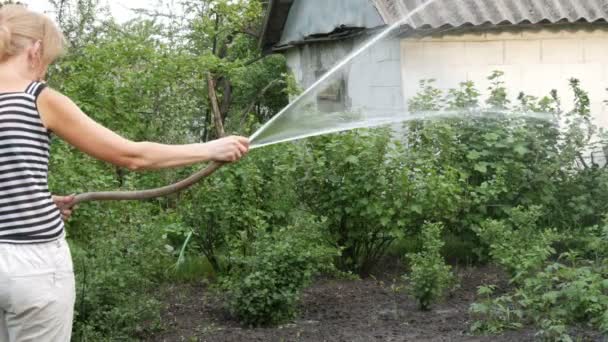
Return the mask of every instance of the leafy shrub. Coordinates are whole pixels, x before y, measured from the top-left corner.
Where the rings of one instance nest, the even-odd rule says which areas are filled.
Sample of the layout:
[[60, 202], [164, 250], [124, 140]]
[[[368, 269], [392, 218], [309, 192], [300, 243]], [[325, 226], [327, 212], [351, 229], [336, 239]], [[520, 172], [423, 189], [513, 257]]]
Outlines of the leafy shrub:
[[[81, 341], [116, 340], [127, 340], [159, 322], [160, 303], [150, 291], [164, 278], [165, 271], [170, 267], [171, 260], [165, 250], [165, 242], [162, 237], [163, 218], [150, 218], [148, 215], [150, 207], [141, 204], [127, 205], [131, 211], [129, 215], [124, 216], [118, 220], [106, 221], [95, 226], [97, 233], [89, 232], [91, 238], [90, 242], [86, 242], [71, 240], [71, 245], [77, 284], [77, 298], [75, 308], [74, 339]], [[107, 204], [106, 208], [111, 211], [118, 209], [121, 205]], [[143, 321], [150, 322], [144, 328]]]
[[580, 322], [608, 332], [606, 312], [608, 311], [608, 282], [605, 275], [606, 268], [590, 266], [574, 267], [552, 262], [543, 271], [525, 280], [524, 284], [516, 293], [516, 303], [525, 309], [526, 318], [540, 326], [544, 330], [548, 322], [561, 322], [564, 326]]
[[606, 269], [595, 266], [574, 267], [558, 263], [551, 263], [541, 271], [528, 277], [510, 294], [491, 299], [489, 295], [480, 302], [471, 305], [471, 311], [479, 320], [473, 324], [471, 331], [485, 333], [498, 333], [506, 329], [520, 328], [524, 324], [532, 324], [538, 327], [538, 336], [544, 339], [552, 341], [566, 341], [571, 340], [568, 327], [575, 324], [583, 324], [603, 332], [608, 332], [608, 281], [605, 276]]
[[505, 268], [510, 274], [513, 281], [521, 281], [532, 272], [538, 271], [555, 251], [552, 245], [559, 237], [554, 230], [548, 229], [542, 230], [536, 225], [542, 212], [540, 207], [531, 207], [530, 209], [516, 208], [510, 211], [510, 219], [500, 220], [487, 220], [476, 230], [482, 242], [488, 246], [490, 255], [494, 261]]
[[259, 236], [254, 242], [244, 242], [247, 246], [247, 254], [236, 257], [232, 262], [231, 271], [220, 279], [220, 287], [227, 297], [229, 309], [244, 323], [251, 326], [262, 326], [279, 324], [293, 318], [296, 313], [296, 307], [303, 289], [310, 284], [314, 275], [320, 271], [329, 269], [332, 257], [336, 255], [335, 250], [326, 246], [315, 223], [309, 222], [307, 227], [304, 222], [272, 233]]
[[[597, 129], [590, 118], [590, 100], [580, 81], [572, 78], [569, 82], [575, 103], [572, 109], [563, 109], [558, 91], [551, 90], [548, 95], [541, 98], [521, 93], [516, 103], [511, 103], [503, 81], [504, 73], [496, 70], [490, 77], [489, 97], [486, 102], [489, 107], [480, 105], [480, 93], [471, 82], [462, 82], [458, 88], [443, 92], [433, 86], [433, 80], [422, 80], [419, 93], [409, 101], [410, 111], [421, 111], [449, 109], [463, 112], [461, 116], [438, 120], [429, 120], [408, 124], [407, 135], [407, 154], [412, 158], [432, 161], [435, 170], [454, 170], [459, 176], [459, 207], [455, 214], [444, 221], [449, 229], [468, 234], [469, 227], [477, 226], [486, 218], [499, 219], [507, 218], [509, 209], [519, 206], [541, 205], [545, 210], [541, 218], [544, 226], [557, 228], [561, 231], [581, 228], [601, 222], [601, 216], [608, 208], [606, 172], [587, 156], [590, 149], [600, 149], [605, 140], [602, 136], [595, 140]], [[547, 113], [544, 120], [522, 117], [522, 113]], [[481, 118], [469, 115], [471, 107], [486, 114]], [[427, 214], [427, 207], [423, 205], [423, 211]]]
[[[549, 246], [550, 242], [555, 240], [555, 234], [551, 231], [536, 230], [536, 235], [531, 234], [531, 230], [516, 233], [502, 225], [506, 232], [501, 235], [494, 235], [495, 240], [500, 242], [491, 248], [491, 253], [497, 262], [511, 270], [512, 280], [516, 287], [511, 293], [494, 299], [490, 298], [491, 291], [483, 290], [484, 299], [480, 302], [472, 305], [471, 310], [479, 319], [472, 327], [472, 331], [495, 333], [506, 329], [517, 328], [525, 324], [532, 324], [538, 327], [538, 336], [543, 339], [553, 341], [572, 341], [568, 328], [575, 324], [583, 324], [603, 332], [608, 332], [608, 268], [604, 261], [605, 249], [608, 239], [607, 228], [594, 227], [585, 231], [579, 239], [586, 243], [582, 244], [573, 243], [581, 247], [561, 254], [558, 261], [551, 261], [547, 258], [554, 252]], [[537, 215], [520, 213], [514, 217], [531, 219]], [[506, 315], [507, 311], [514, 314]]]
[[390, 131], [386, 129], [360, 130], [332, 136], [324, 136], [306, 141], [302, 147], [303, 151], [297, 164], [297, 194], [304, 205], [317, 216], [327, 218], [327, 235], [336, 246], [342, 250], [338, 265], [341, 270], [355, 272], [365, 276], [371, 271], [397, 236], [403, 232], [406, 222], [400, 218], [405, 215], [404, 204], [400, 194], [395, 191], [399, 165], [397, 161], [393, 162], [388, 161], [388, 156], [391, 150], [391, 138]]
[[271, 146], [262, 151], [253, 151], [250, 157], [236, 165], [226, 167], [198, 186], [184, 197], [178, 209], [180, 220], [194, 236], [188, 246], [189, 250], [201, 253], [208, 259], [216, 273], [228, 272], [231, 266], [231, 250], [228, 244], [230, 240], [244, 236], [250, 241], [254, 239], [259, 230], [267, 230], [291, 224], [298, 207], [295, 191], [295, 184], [292, 158], [297, 156], [289, 153], [289, 147], [281, 149]]
[[417, 301], [421, 310], [428, 310], [430, 305], [442, 297], [445, 291], [453, 285], [454, 279], [450, 266], [446, 265], [441, 254], [441, 249], [444, 244], [441, 237], [443, 229], [442, 224], [432, 223], [428, 223], [423, 226], [421, 235], [422, 243], [422, 251], [417, 253], [412, 253], [407, 255], [411, 269], [410, 275], [405, 278], [410, 280], [409, 291]]
[[[520, 292], [491, 299], [488, 293], [484, 313], [504, 328], [516, 328], [518, 319], [537, 322], [544, 337], [563, 336], [564, 328], [574, 320], [587, 320], [606, 330], [608, 319], [599, 316], [604, 298], [600, 286], [607, 273], [601, 264], [608, 246], [596, 229], [583, 239], [579, 229], [599, 223], [608, 206], [608, 172], [585, 159], [595, 129], [590, 120], [589, 96], [576, 79], [569, 82], [576, 101], [573, 109], [563, 111], [557, 91], [541, 98], [521, 93], [516, 103], [511, 103], [499, 70], [489, 77], [491, 84], [487, 104], [492, 110], [548, 112], [566, 120], [540, 121], [497, 115], [490, 118], [462, 117], [409, 124], [403, 137], [394, 142], [395, 133], [387, 130], [363, 130], [308, 140], [299, 145], [285, 144], [253, 152], [248, 160], [219, 172], [194, 190], [174, 197], [130, 205], [88, 204], [80, 208], [70, 225], [70, 239], [73, 246], [78, 285], [75, 337], [86, 340], [123, 340], [137, 332], [141, 320], [155, 317], [159, 305], [149, 294], [168, 262], [160, 233], [166, 233], [175, 248], [192, 232], [191, 253], [202, 253], [224, 280], [234, 311], [251, 324], [280, 321], [291, 315], [300, 290], [317, 269], [313, 262], [322, 253], [308, 235], [303, 237], [293, 228], [276, 231], [279, 226], [309, 227], [295, 222], [302, 208], [328, 220], [321, 236], [341, 249], [340, 268], [364, 274], [371, 272], [394, 239], [419, 232], [425, 221], [444, 223], [449, 232], [464, 239], [467, 247], [475, 244], [510, 271]], [[189, 35], [168, 33], [158, 26], [137, 20], [123, 27], [96, 23], [90, 2], [82, 2], [74, 16], [65, 11], [62, 23], [75, 50], [51, 71], [51, 84], [76, 100], [95, 119], [131, 138], [175, 143], [205, 140], [212, 136], [206, 92], [206, 70], [218, 75], [219, 91], [228, 131], [256, 127], [285, 104], [283, 57], [275, 56], [250, 65], [242, 63], [260, 55], [250, 42], [240, 36], [232, 39], [232, 23], [239, 24], [246, 20], [224, 20], [230, 26], [218, 28], [213, 16], [198, 15]], [[186, 175], [188, 170], [130, 174], [75, 153], [68, 145], [55, 142], [50, 179], [52, 188], [59, 193], [118, 188], [129, 189], [163, 185]], [[411, 111], [454, 110], [465, 112], [481, 104], [481, 93], [471, 81], [444, 92], [434, 87], [432, 80], [422, 80], [420, 93], [410, 102]], [[410, 260], [421, 270], [411, 276], [414, 283], [440, 285], [449, 270], [433, 252], [424, 251]], [[544, 227], [556, 227], [578, 243], [559, 267], [545, 268], [556, 234]], [[523, 219], [518, 219], [512, 207], [542, 205], [542, 214], [520, 211]], [[213, 54], [216, 44], [230, 46], [224, 59]], [[419, 286], [419, 295], [433, 297], [436, 292]], [[212, 7], [213, 11], [235, 10], [229, 6]], [[276, 81], [265, 95], [258, 91]], [[556, 122], [569, 122], [560, 128]], [[470, 227], [481, 227], [476, 234]], [[277, 295], [269, 298], [264, 291]]]
[[513, 297], [509, 295], [503, 295], [496, 298], [491, 298], [496, 289], [496, 285], [485, 285], [479, 287], [477, 293], [479, 297], [478, 301], [470, 306], [470, 311], [473, 317], [477, 319], [471, 326], [471, 332], [476, 333], [482, 333], [497, 334], [508, 329], [518, 329], [523, 327], [522, 320], [523, 313], [521, 309], [517, 309], [513, 307]]

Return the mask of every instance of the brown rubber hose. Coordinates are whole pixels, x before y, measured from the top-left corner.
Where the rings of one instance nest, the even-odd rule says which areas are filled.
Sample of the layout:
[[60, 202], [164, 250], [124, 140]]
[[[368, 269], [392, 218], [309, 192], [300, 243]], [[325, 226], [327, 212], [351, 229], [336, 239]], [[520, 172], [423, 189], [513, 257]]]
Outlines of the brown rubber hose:
[[72, 206], [83, 202], [94, 201], [111, 201], [134, 200], [145, 200], [165, 196], [185, 190], [201, 180], [206, 178], [226, 164], [221, 162], [212, 162], [211, 164], [187, 178], [179, 182], [163, 187], [145, 190], [127, 191], [90, 192], [76, 195], [74, 201], [72, 202]]

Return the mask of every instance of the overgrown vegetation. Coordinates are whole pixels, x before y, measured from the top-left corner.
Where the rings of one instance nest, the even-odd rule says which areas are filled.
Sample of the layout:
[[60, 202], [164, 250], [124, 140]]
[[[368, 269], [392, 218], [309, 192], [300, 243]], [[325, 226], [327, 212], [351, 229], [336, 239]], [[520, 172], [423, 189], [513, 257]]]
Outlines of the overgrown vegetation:
[[[473, 333], [496, 333], [529, 325], [535, 326], [541, 339], [555, 341], [571, 341], [570, 328], [579, 325], [606, 333], [606, 276], [602, 245], [603, 217], [606, 213], [606, 166], [598, 164], [596, 159], [587, 155], [605, 144], [590, 116], [590, 99], [578, 80], [572, 79], [569, 84], [575, 99], [573, 109], [563, 110], [559, 94], [553, 90], [547, 97], [539, 98], [521, 93], [518, 97], [519, 103], [510, 104], [500, 71], [490, 75], [488, 109], [483, 109], [479, 101], [480, 94], [471, 82], [462, 83], [460, 89], [453, 89], [444, 94], [432, 86], [433, 80], [422, 81], [420, 93], [410, 102], [412, 110], [458, 109], [467, 112], [500, 110], [500, 114], [492, 118], [485, 116], [480, 120], [451, 119], [439, 122], [416, 123], [409, 126], [409, 154], [421, 152], [430, 157], [433, 150], [438, 170], [456, 170], [460, 176], [460, 192], [455, 202], [461, 206], [458, 212], [444, 221], [452, 231], [476, 242], [478, 260], [496, 263], [506, 271], [512, 287], [499, 293], [495, 284], [482, 285], [478, 290], [479, 300], [471, 306], [471, 313], [479, 319], [470, 327]], [[511, 116], [523, 112], [548, 113], [553, 120], [547, 121]], [[437, 261], [433, 267], [440, 267], [442, 261]]]
[[[569, 329], [572, 325], [581, 324], [586, 328], [596, 329], [604, 333], [608, 331], [606, 323], [608, 304], [608, 282], [606, 275], [603, 246], [606, 240], [606, 223], [579, 232], [579, 238], [561, 236], [560, 241], [569, 244], [575, 244], [578, 248], [571, 247], [556, 258], [551, 258], [557, 252], [551, 247], [558, 237], [552, 232], [538, 230], [534, 233], [534, 225], [522, 226], [520, 231], [515, 232], [509, 228], [501, 230], [496, 226], [490, 229], [497, 233], [496, 240], [504, 239], [505, 243], [497, 244], [490, 247], [496, 261], [510, 270], [514, 288], [511, 293], [492, 298], [495, 287], [491, 285], [480, 288], [480, 294], [486, 298], [471, 307], [472, 313], [479, 316], [480, 320], [473, 325], [472, 331], [496, 333], [511, 328], [518, 328], [526, 324], [535, 324], [539, 329], [537, 335], [545, 340], [571, 341]], [[511, 249], [504, 248], [508, 240], [512, 242], [514, 238], [523, 244]]]
[[[86, 240], [70, 239], [77, 284], [77, 298], [75, 309], [74, 339], [83, 341], [116, 340], [128, 339], [144, 332], [146, 328], [153, 328], [159, 325], [160, 300], [152, 295], [154, 289], [166, 279], [168, 269], [173, 261], [170, 255], [165, 252], [165, 241], [162, 236], [164, 227], [171, 223], [172, 218], [161, 215], [151, 215], [151, 213], [160, 212], [158, 207], [152, 204], [129, 204], [126, 208], [122, 205], [106, 205], [104, 210], [107, 214], [91, 227]], [[145, 322], [152, 323], [146, 326]]]

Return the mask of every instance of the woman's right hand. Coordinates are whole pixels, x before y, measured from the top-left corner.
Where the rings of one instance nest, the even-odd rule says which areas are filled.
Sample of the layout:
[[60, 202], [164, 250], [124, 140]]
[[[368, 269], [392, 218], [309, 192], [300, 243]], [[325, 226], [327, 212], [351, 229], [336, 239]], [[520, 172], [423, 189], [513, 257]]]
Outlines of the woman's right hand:
[[230, 136], [205, 143], [204, 146], [207, 148], [210, 160], [221, 162], [234, 162], [239, 160], [249, 152], [249, 139], [241, 136]]

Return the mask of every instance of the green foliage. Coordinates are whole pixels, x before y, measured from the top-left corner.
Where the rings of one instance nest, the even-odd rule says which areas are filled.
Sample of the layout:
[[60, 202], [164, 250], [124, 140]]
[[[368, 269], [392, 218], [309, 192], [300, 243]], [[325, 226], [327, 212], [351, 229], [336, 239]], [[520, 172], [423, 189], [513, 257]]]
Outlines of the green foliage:
[[436, 88], [431, 85], [437, 80], [431, 79], [427, 80], [423, 79], [424, 80], [420, 80], [419, 85], [420, 89], [418, 93], [408, 101], [408, 111], [416, 113], [414, 112], [436, 111], [442, 109], [441, 99], [442, 91]]
[[[446, 109], [463, 115], [446, 119], [414, 122], [398, 133], [385, 129], [363, 130], [312, 139], [296, 144], [285, 144], [253, 152], [247, 160], [226, 168], [185, 194], [138, 204], [89, 204], [79, 207], [68, 231], [74, 252], [78, 291], [75, 338], [89, 341], [136, 339], [145, 319], [154, 322], [159, 308], [152, 292], [167, 275], [183, 281], [217, 275], [232, 311], [249, 325], [274, 324], [292, 319], [301, 290], [336, 257], [341, 269], [369, 275], [395, 239], [423, 241], [422, 251], [410, 255], [412, 292], [426, 308], [451, 284], [450, 270], [440, 255], [443, 228], [482, 260], [489, 258], [509, 270], [515, 291], [493, 298], [493, 287], [480, 288], [481, 301], [471, 310], [482, 319], [473, 330], [492, 333], [530, 323], [539, 327], [541, 338], [567, 340], [568, 326], [587, 321], [596, 329], [607, 330], [605, 286], [606, 229], [601, 224], [602, 215], [608, 211], [608, 172], [585, 158], [588, 149], [602, 147], [590, 117], [590, 100], [579, 80], [569, 80], [576, 106], [564, 110], [556, 90], [543, 97], [524, 94], [511, 104], [501, 70], [491, 74], [486, 104], [472, 81], [445, 92], [436, 88], [432, 80], [422, 80], [420, 93], [409, 101], [410, 112], [426, 112]], [[162, 23], [149, 13], [122, 26], [100, 13], [97, 0], [53, 1], [62, 17], [57, 18], [69, 40], [72, 52], [50, 70], [50, 84], [75, 100], [93, 118], [130, 139], [176, 143], [205, 141], [215, 136], [207, 96], [207, 72], [213, 75], [227, 132], [250, 133], [285, 105], [289, 96], [299, 92], [282, 56], [262, 58], [254, 35], [262, 18], [262, 2], [217, 0], [183, 1], [188, 18]], [[134, 174], [86, 158], [65, 144], [54, 141], [50, 180], [54, 193], [69, 193], [102, 189], [134, 189], [164, 185], [184, 177], [194, 168]], [[501, 114], [509, 113], [551, 113], [552, 121]], [[558, 263], [551, 261], [554, 246], [567, 250]], [[326, 246], [328, 240], [341, 254]], [[488, 114], [479, 118], [476, 110]]]
[[507, 295], [503, 295], [496, 298], [491, 298], [496, 289], [496, 285], [485, 285], [479, 287], [477, 293], [479, 297], [477, 302], [471, 305], [470, 310], [471, 314], [477, 319], [471, 326], [471, 332], [476, 333], [497, 334], [509, 329], [518, 329], [523, 327], [522, 320], [523, 313], [522, 310], [513, 308], [512, 302], [514, 297]]
[[[517, 328], [525, 324], [533, 324], [539, 327], [537, 335], [544, 340], [557, 341], [571, 341], [568, 326], [582, 324], [604, 332], [608, 331], [607, 318], [606, 313], [608, 309], [608, 269], [604, 261], [607, 229], [605, 227], [588, 229], [580, 238], [580, 247], [561, 254], [557, 262], [548, 258], [553, 251], [547, 245], [554, 237], [547, 240], [547, 232], [537, 231], [537, 236], [528, 236], [514, 239], [511, 232], [495, 237], [495, 239], [509, 239], [512, 247], [510, 253], [501, 246], [495, 248], [501, 252], [492, 253], [495, 261], [514, 270], [512, 280], [516, 286], [511, 294], [492, 299], [489, 293], [483, 293], [486, 297], [480, 302], [473, 305], [470, 310], [480, 319], [472, 327], [474, 332], [495, 333], [507, 329]], [[506, 316], [507, 309], [516, 315]], [[517, 261], [523, 265], [517, 266]], [[526, 276], [521, 276], [525, 270]]]
[[[565, 325], [581, 322], [600, 329], [605, 332], [607, 331], [605, 314], [608, 309], [608, 283], [606, 279], [606, 269], [597, 265], [589, 264], [583, 266], [575, 267], [558, 263], [550, 263], [543, 271], [525, 280], [523, 286], [516, 291], [517, 304], [525, 308], [527, 317], [536, 323], [544, 330], [547, 322], [561, 322]], [[543, 334], [548, 333], [541, 330]]]
[[516, 288], [511, 295], [504, 295], [495, 299], [486, 298], [480, 303], [472, 305], [471, 310], [479, 320], [472, 325], [473, 332], [497, 333], [507, 329], [520, 328], [524, 323], [535, 324], [539, 329], [537, 335], [545, 340], [556, 341], [561, 340], [566, 341], [571, 339], [568, 333], [568, 327], [578, 323], [604, 332], [608, 331], [606, 323], [606, 313], [608, 309], [608, 283], [606, 279], [606, 269], [593, 264], [577, 267], [560, 263], [548, 263], [544, 269], [523, 280], [521, 285]]
[[[599, 223], [608, 202], [608, 175], [603, 169], [584, 164], [583, 152], [591, 144], [587, 125], [588, 97], [577, 82], [570, 83], [577, 100], [576, 108], [562, 113], [560, 99], [554, 91], [542, 100], [524, 95], [512, 110], [555, 113], [571, 121], [562, 129], [553, 122], [500, 115], [477, 118], [472, 109], [480, 106], [480, 94], [470, 81], [448, 92], [447, 98], [429, 80], [410, 105], [414, 111], [467, 110], [463, 117], [417, 122], [407, 127], [404, 137], [387, 129], [361, 130], [256, 150], [244, 162], [227, 167], [185, 194], [140, 205], [121, 206], [90, 204], [79, 209], [71, 225], [70, 238], [76, 247], [76, 263], [97, 265], [86, 277], [99, 289], [112, 279], [125, 279], [106, 294], [89, 289], [78, 293], [85, 303], [77, 315], [76, 333], [89, 339], [128, 338], [142, 329], [138, 326], [143, 319], [151, 319], [159, 312], [153, 297], [144, 295], [160, 275], [160, 264], [144, 270], [141, 260], [161, 260], [167, 270], [179, 260], [173, 279], [187, 280], [212, 275], [221, 279], [222, 289], [234, 314], [248, 325], [270, 325], [292, 319], [301, 291], [334, 256], [340, 269], [366, 275], [373, 271], [394, 240], [412, 238], [425, 243], [419, 254], [410, 254], [412, 293], [426, 309], [451, 285], [450, 269], [441, 257], [443, 226], [448, 236], [458, 236], [467, 249], [476, 251], [478, 259], [490, 258], [508, 270], [518, 291], [493, 298], [487, 289], [473, 309], [473, 315], [484, 318], [472, 328], [478, 332], [496, 332], [536, 323], [544, 336], [556, 336], [572, 323], [592, 319], [594, 327], [602, 327], [593, 298], [604, 301], [597, 285], [604, 273], [594, 266], [588, 275], [571, 264], [572, 274], [550, 274], [563, 282], [551, 285], [547, 277], [541, 277], [558, 236], [577, 236], [577, 246], [600, 246], [594, 249], [576, 247], [576, 252], [587, 258], [601, 259], [601, 239], [582, 240], [577, 233], [581, 228]], [[132, 23], [133, 37], [111, 31], [95, 45], [84, 46], [93, 63], [78, 55], [66, 58], [65, 68], [54, 71], [57, 86], [76, 97], [96, 118], [131, 138], [181, 142], [211, 138], [204, 77], [187, 78], [202, 66], [231, 78], [232, 107], [226, 117], [227, 128], [251, 130], [273, 113], [287, 95], [296, 92], [292, 77], [282, 71], [270, 77], [265, 68], [281, 69], [285, 62], [279, 57], [248, 65], [242, 61], [248, 54], [245, 43], [222, 59], [177, 48], [154, 39], [155, 27]], [[186, 175], [193, 169], [131, 175], [75, 154], [66, 144], [56, 143], [50, 183], [55, 190], [63, 193], [93, 189], [135, 188], [163, 185]], [[487, 105], [509, 112], [500, 71], [492, 74], [491, 100]], [[128, 227], [115, 248], [104, 254], [86, 241], [111, 240], [115, 227]], [[141, 252], [130, 254], [139, 267], [117, 257], [130, 243], [147, 244]], [[146, 229], [134, 229], [141, 218], [153, 218], [158, 234]], [[560, 291], [569, 283], [554, 305], [535, 291]], [[269, 89], [271, 99], [255, 91], [279, 78]], [[108, 50], [121, 52], [118, 62], [103, 63], [112, 57]], [[120, 323], [115, 331], [106, 330], [109, 321]], [[340, 251], [339, 256], [324, 245], [328, 241]], [[77, 271], [80, 286], [85, 282], [83, 269]], [[562, 310], [562, 297], [573, 306]], [[186, 81], [175, 81], [172, 75], [182, 75]], [[97, 228], [100, 220], [113, 226]], [[312, 218], [303, 219], [303, 212], [311, 212]], [[549, 309], [566, 314], [548, 314]], [[145, 77], [132, 70], [144, 70]], [[88, 95], [98, 89], [92, 101]], [[145, 113], [132, 113], [141, 107]], [[119, 303], [111, 308], [105, 303]]]
[[327, 218], [328, 236], [335, 245], [343, 251], [338, 263], [341, 270], [353, 271], [363, 275], [368, 274], [384, 254], [389, 246], [405, 227], [405, 221], [400, 219], [403, 202], [395, 191], [398, 162], [387, 162], [391, 146], [389, 131], [385, 129], [350, 132], [334, 136], [311, 139], [302, 144], [306, 152], [301, 154], [297, 166], [296, 176], [297, 193], [301, 201], [316, 215]]
[[[186, 9], [186, 18], [157, 20], [149, 12], [123, 25], [116, 24], [97, 0], [50, 1], [58, 16], [57, 20], [69, 40], [70, 52], [49, 70], [49, 84], [75, 101], [93, 119], [132, 140], [168, 143], [187, 143], [207, 141], [215, 136], [208, 103], [207, 72], [213, 73], [227, 131], [245, 131], [259, 124], [288, 102], [285, 82], [289, 81], [284, 57], [277, 55], [262, 59], [255, 35], [262, 13], [261, 2], [212, 0], [180, 2]], [[68, 226], [69, 239], [73, 247], [78, 290], [73, 337], [79, 340], [126, 340], [138, 337], [146, 322], [156, 324], [160, 308], [155, 291], [169, 275], [174, 279], [185, 280], [210, 274], [209, 266], [214, 256], [218, 260], [214, 268], [221, 269], [223, 259], [232, 254], [227, 242], [246, 230], [252, 236], [272, 225], [287, 222], [295, 206], [284, 197], [282, 202], [269, 200], [285, 195], [280, 186], [288, 186], [277, 177], [277, 183], [267, 182], [285, 166], [274, 167], [271, 158], [256, 157], [258, 162], [231, 167], [193, 192], [143, 203], [115, 204], [88, 203], [79, 207]], [[130, 173], [85, 156], [63, 142], [54, 139], [49, 181], [52, 192], [65, 194], [97, 190], [130, 190], [162, 186], [186, 177], [194, 168], [141, 173]], [[185, 237], [193, 231], [192, 245], [185, 248], [178, 270], [174, 266]], [[204, 243], [210, 243], [208, 260], [192, 254], [200, 251]]]
[[431, 304], [442, 298], [446, 290], [450, 288], [454, 282], [454, 277], [451, 271], [451, 267], [446, 265], [440, 252], [444, 244], [442, 237], [443, 228], [441, 224], [433, 223], [428, 223], [423, 226], [421, 234], [422, 242], [422, 251], [417, 253], [410, 253], [407, 256], [411, 270], [410, 274], [406, 277], [410, 282], [408, 290], [412, 296], [417, 299], [420, 310], [429, 310]]
[[489, 253], [493, 261], [504, 267], [510, 274], [513, 281], [520, 281], [528, 277], [530, 273], [538, 270], [555, 251], [552, 245], [559, 237], [553, 229], [540, 229], [537, 224], [542, 212], [540, 207], [532, 207], [527, 210], [518, 207], [510, 211], [509, 219], [501, 220], [490, 220], [483, 222], [476, 231], [480, 238], [481, 242], [489, 246]]
[[[457, 203], [436, 221], [444, 222], [451, 233], [473, 241], [481, 261], [487, 257], [507, 270], [514, 290], [494, 297], [494, 287], [490, 285], [479, 288], [480, 299], [470, 309], [478, 321], [471, 327], [474, 332], [496, 333], [506, 329], [517, 329], [529, 323], [539, 328], [538, 337], [547, 340], [570, 340], [569, 331], [573, 324], [586, 324], [595, 329], [604, 330], [605, 290], [602, 286], [606, 275], [603, 259], [605, 248], [602, 229], [584, 228], [600, 224], [606, 209], [606, 170], [585, 157], [589, 150], [603, 148], [605, 142], [590, 119], [590, 99], [578, 80], [569, 80], [575, 101], [573, 109], [564, 110], [556, 90], [541, 98], [521, 93], [516, 104], [510, 105], [501, 72], [490, 75], [491, 86], [487, 105], [507, 113], [547, 113], [553, 116], [552, 121], [519, 118], [506, 115], [486, 116], [482, 118], [454, 118], [408, 124], [406, 165], [424, 165], [425, 174], [454, 174], [458, 177], [443, 177], [439, 189], [453, 188], [459, 190], [442, 193], [437, 191], [436, 202], [449, 199], [443, 207], [450, 208], [450, 203]], [[430, 82], [423, 82], [419, 95], [410, 104], [421, 110], [431, 108], [465, 109], [469, 112], [487, 111], [479, 105], [479, 93], [471, 82], [461, 84], [460, 88], [448, 90], [448, 96], [439, 102], [442, 92], [433, 88]], [[432, 214], [431, 205], [421, 205], [422, 220]], [[557, 264], [552, 260], [558, 252], [565, 251]], [[415, 221], [409, 221], [410, 227], [420, 225]], [[425, 179], [418, 184], [433, 184]]]
[[144, 331], [143, 320], [159, 323], [160, 302], [148, 292], [161, 281], [172, 260], [166, 251], [161, 229], [171, 217], [149, 217], [152, 207], [141, 205], [128, 205], [129, 210], [124, 212], [120, 209], [123, 205], [107, 204], [104, 209], [112, 213], [122, 212], [120, 216], [112, 215], [96, 223], [94, 231], [88, 232], [92, 243], [71, 240], [71, 244], [77, 283], [77, 299], [75, 309], [74, 340], [95, 341], [102, 339], [124, 340]]
[[487, 89], [490, 90], [490, 96], [485, 102], [493, 108], [500, 109], [506, 109], [510, 102], [505, 84], [502, 78], [504, 76], [504, 72], [500, 71], [494, 71], [488, 78], [489, 81], [491, 81], [491, 86]]
[[479, 98], [481, 95], [479, 91], [475, 87], [474, 82], [470, 81], [460, 83], [459, 89], [451, 89], [449, 90], [445, 101], [447, 102], [447, 108], [451, 110], [458, 110], [474, 108], [479, 105]]
[[[294, 217], [299, 216], [294, 189], [293, 157], [278, 147], [269, 147], [262, 151], [252, 151], [251, 156], [237, 165], [227, 167], [215, 174], [212, 178], [201, 184], [184, 198], [178, 210], [183, 224], [188, 232], [193, 231], [192, 240], [188, 248], [195, 251], [199, 251], [208, 259], [216, 273], [228, 271], [231, 265], [231, 252], [227, 243], [234, 239], [247, 239], [253, 241], [258, 231], [270, 231], [275, 228], [293, 223]], [[176, 248], [182, 243], [185, 235], [182, 230], [172, 244]]]
[[[478, 92], [472, 83], [462, 83], [461, 88], [449, 90], [452, 96], [439, 101], [439, 95], [433, 97], [428, 94], [442, 94], [439, 90], [433, 88], [431, 81], [425, 83], [418, 96], [416, 106], [422, 108], [469, 108], [476, 105], [475, 110], [484, 113], [484, 117], [467, 116], [413, 123], [409, 125], [406, 138], [408, 159], [420, 164], [424, 161], [438, 174], [449, 172], [457, 177], [450, 177], [454, 182], [441, 181], [442, 187], [453, 187], [458, 190], [450, 193], [450, 203], [458, 203], [449, 211], [455, 211], [458, 215], [449, 215], [449, 221], [443, 220], [449, 228], [468, 235], [469, 227], [477, 226], [487, 218], [502, 219], [508, 216], [509, 210], [517, 206], [539, 205], [543, 207], [542, 225], [563, 230], [576, 229], [599, 223], [602, 215], [607, 210], [605, 197], [605, 172], [585, 158], [589, 148], [601, 148], [603, 140], [591, 139], [597, 130], [589, 118], [589, 98], [577, 80], [571, 80], [570, 84], [576, 105], [572, 110], [564, 111], [561, 107], [561, 101], [556, 91], [541, 99], [524, 95], [520, 96], [520, 103], [510, 108], [503, 88], [502, 73], [497, 71], [490, 76], [492, 83], [488, 103], [492, 108], [486, 109], [478, 106], [477, 96]], [[547, 113], [543, 119], [521, 117], [526, 112]], [[500, 108], [505, 114], [493, 114], [493, 108]], [[511, 111], [519, 116], [510, 116]]]
[[314, 275], [323, 270], [327, 271], [330, 267], [332, 257], [336, 255], [335, 250], [326, 245], [321, 234], [317, 223], [310, 220], [303, 220], [292, 226], [278, 230], [271, 234], [264, 234], [256, 238], [254, 242], [242, 241], [236, 244], [247, 244], [236, 248], [247, 250], [246, 254], [236, 256], [232, 262], [233, 266], [231, 272], [222, 277], [220, 284], [228, 299], [228, 305], [231, 311], [244, 323], [253, 326], [275, 325], [293, 319], [296, 313], [296, 307], [303, 289], [311, 283]]

